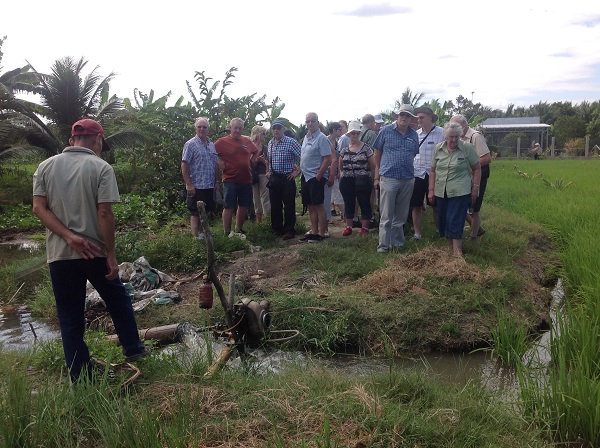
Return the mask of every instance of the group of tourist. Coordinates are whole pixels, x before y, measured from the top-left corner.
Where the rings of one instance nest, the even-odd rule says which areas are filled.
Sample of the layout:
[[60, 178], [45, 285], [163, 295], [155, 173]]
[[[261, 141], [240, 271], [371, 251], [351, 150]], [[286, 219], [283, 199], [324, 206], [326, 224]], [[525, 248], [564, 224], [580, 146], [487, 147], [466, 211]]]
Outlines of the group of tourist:
[[[284, 122], [276, 118], [270, 125], [272, 139], [264, 146], [268, 129], [255, 125], [248, 137], [244, 136], [244, 121], [236, 117], [230, 122], [229, 134], [213, 142], [208, 137], [209, 121], [202, 117], [195, 120], [195, 136], [183, 145], [181, 169], [186, 188], [192, 235], [204, 238], [197, 203], [203, 201], [208, 212], [216, 212], [215, 196], [218, 182], [222, 182], [223, 202], [222, 220], [225, 233], [244, 233], [243, 226], [250, 207], [254, 206], [258, 223], [270, 212], [272, 231], [284, 239], [295, 238], [296, 210], [296, 178], [300, 176], [302, 202], [309, 214], [310, 230], [299, 240], [316, 243], [328, 237], [328, 224], [337, 206], [346, 225], [341, 235], [347, 237], [352, 234], [356, 215], [361, 236], [373, 228], [375, 205], [379, 210], [379, 237], [377, 252], [383, 253], [404, 246], [404, 229], [410, 210], [416, 240], [422, 239], [422, 211], [428, 205], [433, 208], [436, 228], [455, 256], [462, 256], [462, 242], [465, 219], [470, 223], [470, 240], [484, 234], [479, 214], [489, 174], [490, 152], [482, 135], [469, 127], [465, 116], [455, 115], [443, 129], [435, 125], [438, 118], [430, 108], [401, 105], [394, 113], [396, 121], [383, 127], [381, 116], [366, 114], [361, 121], [329, 123], [327, 136], [322, 133], [317, 113], [306, 114], [307, 133], [301, 144], [286, 133]], [[127, 362], [136, 361], [148, 353], [140, 339], [130, 299], [118, 276], [118, 266], [115, 253], [115, 227], [112, 204], [120, 201], [113, 168], [98, 156], [108, 149], [102, 126], [93, 119], [81, 119], [72, 126], [70, 145], [61, 153], [42, 162], [33, 176], [33, 211], [47, 228], [47, 257], [58, 314], [67, 368], [73, 381], [93, 375], [94, 369], [84, 337], [85, 327], [84, 310], [86, 282], [90, 282], [102, 297], [112, 318]]]
[[394, 111], [395, 121], [384, 126], [382, 116], [367, 114], [359, 121], [329, 123], [326, 136], [322, 131], [318, 116], [315, 112], [307, 113], [305, 121], [307, 132], [301, 143], [286, 134], [284, 122], [278, 118], [271, 123], [272, 139], [264, 145], [268, 129], [257, 125], [251, 129], [250, 138], [243, 136], [244, 122], [237, 117], [230, 122], [230, 134], [213, 143], [207, 138], [208, 122], [206, 118], [196, 119], [196, 136], [186, 143], [183, 150], [181, 169], [186, 186], [193, 236], [204, 238], [198, 223], [197, 200], [204, 200], [208, 212], [215, 212], [214, 195], [221, 170], [224, 205], [222, 215], [224, 232], [230, 235], [234, 213], [236, 218], [234, 232], [244, 233], [243, 226], [249, 207], [254, 206], [257, 222], [261, 223], [264, 215], [270, 213], [273, 233], [287, 240], [295, 237], [296, 209], [296, 177], [300, 176], [301, 202], [309, 213], [310, 230], [299, 239], [306, 242], [318, 242], [328, 237], [333, 214], [338, 210], [345, 225], [342, 236], [351, 236], [355, 227], [360, 227], [359, 235], [366, 235], [374, 226], [376, 209], [379, 217], [378, 252], [383, 253], [402, 247], [405, 243], [404, 231], [407, 220], [411, 219], [414, 231], [413, 240], [422, 240], [423, 212], [427, 207], [432, 208], [436, 231], [448, 240], [448, 245], [453, 254], [461, 257], [464, 222], [471, 224], [469, 238], [474, 240], [486, 231], [481, 226], [480, 210], [489, 174], [490, 152], [483, 136], [469, 126], [465, 116], [456, 115], [442, 128], [436, 125], [438, 116], [428, 107], [414, 108], [406, 103]]

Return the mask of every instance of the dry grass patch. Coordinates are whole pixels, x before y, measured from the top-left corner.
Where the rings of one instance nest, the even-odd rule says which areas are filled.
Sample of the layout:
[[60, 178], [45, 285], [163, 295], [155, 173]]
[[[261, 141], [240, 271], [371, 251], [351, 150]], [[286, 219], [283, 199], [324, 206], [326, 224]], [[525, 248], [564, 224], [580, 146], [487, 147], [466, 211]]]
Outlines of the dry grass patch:
[[502, 277], [503, 273], [494, 267], [483, 270], [476, 266], [468, 263], [463, 259], [450, 255], [447, 250], [432, 246], [428, 246], [415, 253], [391, 259], [386, 267], [365, 277], [354, 284], [353, 288], [366, 293], [376, 294], [383, 298], [393, 298], [411, 291], [432, 295], [429, 291], [422, 289], [426, 278], [439, 278], [449, 282], [456, 281], [480, 283], [485, 283]]

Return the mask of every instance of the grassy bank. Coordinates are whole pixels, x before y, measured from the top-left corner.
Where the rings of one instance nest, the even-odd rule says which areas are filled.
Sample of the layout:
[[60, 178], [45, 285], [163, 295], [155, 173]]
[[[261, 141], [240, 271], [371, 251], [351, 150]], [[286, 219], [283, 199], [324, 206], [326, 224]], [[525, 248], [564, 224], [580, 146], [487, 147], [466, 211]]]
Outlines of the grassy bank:
[[556, 330], [551, 342], [552, 364], [546, 369], [521, 367], [521, 379], [525, 412], [558, 440], [566, 441], [583, 440], [594, 446], [600, 446], [600, 366], [598, 355], [600, 351], [600, 242], [597, 233], [600, 211], [595, 193], [600, 165], [600, 160], [545, 161], [519, 161], [496, 163], [493, 175], [494, 183], [488, 197], [489, 202], [535, 221], [550, 231], [558, 247], [563, 267], [562, 275], [565, 280], [567, 299], [563, 312], [554, 324]]
[[[140, 364], [143, 374], [133, 387], [122, 390], [104, 375], [96, 384], [70, 385], [56, 369], [47, 365], [44, 371], [28, 369], [38, 356], [25, 357], [3, 352], [0, 363], [0, 445], [17, 447], [92, 447], [96, 448], [185, 446], [254, 447], [389, 447], [393, 446], [452, 447], [545, 447], [540, 435], [515, 414], [510, 406], [472, 384], [461, 387], [447, 385], [423, 374], [397, 370], [366, 376], [349, 376], [313, 367], [290, 367], [278, 375], [258, 375], [250, 364], [232, 372], [227, 370], [210, 380], [201, 377], [207, 366], [206, 357], [198, 357], [182, 363], [168, 357], [162, 359], [148, 358]], [[60, 347], [45, 347], [45, 360], [60, 355]]]

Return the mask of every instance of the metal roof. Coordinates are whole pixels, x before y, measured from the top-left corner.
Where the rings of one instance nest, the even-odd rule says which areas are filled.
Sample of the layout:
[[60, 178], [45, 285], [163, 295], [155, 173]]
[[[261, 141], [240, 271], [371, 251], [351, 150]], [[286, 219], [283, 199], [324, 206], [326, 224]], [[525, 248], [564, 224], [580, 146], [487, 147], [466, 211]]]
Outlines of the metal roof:
[[540, 117], [511, 117], [509, 118], [487, 118], [484, 122], [480, 123], [478, 127], [487, 132], [502, 132], [519, 131], [528, 132], [543, 131], [548, 129], [552, 126], [546, 124], [540, 123]]

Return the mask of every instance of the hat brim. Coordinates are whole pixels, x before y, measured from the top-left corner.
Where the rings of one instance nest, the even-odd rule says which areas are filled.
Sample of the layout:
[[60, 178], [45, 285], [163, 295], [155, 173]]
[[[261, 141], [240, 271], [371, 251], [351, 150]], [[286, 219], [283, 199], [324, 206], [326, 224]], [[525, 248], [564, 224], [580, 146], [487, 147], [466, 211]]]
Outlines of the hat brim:
[[417, 116], [410, 112], [408, 111], [402, 110], [400, 111], [394, 111], [393, 114], [396, 118], [397, 117], [402, 113], [405, 113], [409, 115], [414, 118], [417, 118]]

